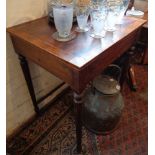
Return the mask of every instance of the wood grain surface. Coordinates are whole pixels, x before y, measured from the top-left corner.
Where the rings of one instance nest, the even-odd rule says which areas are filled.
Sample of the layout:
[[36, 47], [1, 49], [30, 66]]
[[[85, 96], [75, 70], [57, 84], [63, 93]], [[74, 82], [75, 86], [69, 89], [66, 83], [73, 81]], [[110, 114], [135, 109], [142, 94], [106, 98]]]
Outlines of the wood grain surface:
[[[56, 30], [54, 26], [48, 25], [47, 16], [39, 19], [16, 26], [7, 29], [7, 32], [9, 32], [12, 38], [13, 44], [16, 52], [39, 65], [55, 75], [59, 78], [66, 82], [78, 93], [82, 92], [88, 82], [93, 79], [96, 75], [100, 74], [104, 68], [116, 59], [122, 54], [134, 43], [137, 38], [139, 31], [142, 26], [146, 21], [142, 19], [138, 19], [133, 17], [124, 17], [123, 21], [123, 25], [117, 26], [117, 31], [113, 33], [107, 33], [104, 39], [95, 39], [90, 36], [90, 32], [84, 33], [76, 33], [77, 36], [76, 38], [70, 41], [66, 42], [59, 42], [53, 39], [52, 35]], [[76, 25], [74, 25], [72, 29], [72, 33], [75, 33], [74, 30]]]

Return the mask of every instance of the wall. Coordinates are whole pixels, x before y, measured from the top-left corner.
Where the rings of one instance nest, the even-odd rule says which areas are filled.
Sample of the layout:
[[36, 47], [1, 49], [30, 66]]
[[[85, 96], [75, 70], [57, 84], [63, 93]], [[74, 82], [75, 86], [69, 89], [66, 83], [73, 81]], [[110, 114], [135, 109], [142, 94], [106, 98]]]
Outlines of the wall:
[[140, 10], [146, 12], [148, 11], [148, 0], [135, 0], [134, 5], [135, 9]]
[[[14, 51], [12, 43], [9, 35], [7, 33], [6, 44], [6, 49], [7, 60], [6, 58], [7, 75], [6, 84], [7, 82], [6, 89], [7, 87], [6, 96], [7, 100], [6, 105], [7, 110], [6, 113], [7, 114], [6, 118], [7, 128], [6, 133], [7, 131], [7, 136], [13, 133], [15, 129], [19, 127], [22, 123], [29, 119], [34, 113], [34, 112], [30, 96], [28, 92], [24, 78], [19, 64], [18, 58]], [[7, 7], [7, 20], [7, 27], [8, 27], [22, 23], [28, 21], [38, 18], [47, 14], [47, 0], [8, 0], [6, 1]], [[43, 69], [30, 62], [29, 63], [31, 72], [34, 85], [37, 96], [37, 98], [45, 94], [50, 90], [56, 87], [62, 81], [54, 76]]]

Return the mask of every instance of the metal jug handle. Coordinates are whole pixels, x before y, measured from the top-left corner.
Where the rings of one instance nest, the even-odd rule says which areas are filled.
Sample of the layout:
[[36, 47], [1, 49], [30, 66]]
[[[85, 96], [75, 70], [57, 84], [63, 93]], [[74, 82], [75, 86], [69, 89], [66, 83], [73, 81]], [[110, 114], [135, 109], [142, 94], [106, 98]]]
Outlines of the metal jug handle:
[[[105, 70], [104, 72], [103, 70], [103, 74], [111, 76], [113, 78], [119, 82], [120, 82], [121, 74], [122, 70], [118, 65], [114, 64], [110, 64]], [[117, 69], [118, 73], [117, 74], [119, 75], [114, 75], [113, 72], [109, 75], [108, 72], [108, 68], [110, 73], [110, 67], [113, 67]], [[107, 70], [107, 74], [106, 72]], [[115, 72], [115, 74], [116, 74], [116, 73]]]

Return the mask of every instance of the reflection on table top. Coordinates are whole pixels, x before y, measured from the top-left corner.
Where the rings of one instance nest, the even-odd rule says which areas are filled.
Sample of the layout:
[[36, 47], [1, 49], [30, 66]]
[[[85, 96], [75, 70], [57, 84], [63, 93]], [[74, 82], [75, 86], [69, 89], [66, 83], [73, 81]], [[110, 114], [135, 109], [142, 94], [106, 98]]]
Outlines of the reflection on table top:
[[[52, 34], [56, 31], [55, 27], [47, 24], [47, 17], [45, 17], [29, 22], [16, 26], [7, 29], [8, 32], [12, 35], [22, 39], [27, 42], [36, 46], [42, 49], [49, 54], [51, 54], [56, 57], [67, 63], [71, 64], [76, 68], [80, 68], [84, 67], [88, 63], [103, 52], [114, 45], [115, 43], [124, 38], [131, 33], [144, 24], [146, 22], [142, 19], [138, 19], [133, 17], [124, 17], [122, 25], [117, 26], [117, 30], [113, 33], [107, 33], [105, 37], [102, 39], [95, 39], [91, 37], [90, 38], [89, 32], [85, 33], [77, 33], [77, 37], [73, 40], [68, 42], [63, 43], [57, 41], [52, 38]], [[75, 27], [74, 25], [72, 31], [74, 31]]]

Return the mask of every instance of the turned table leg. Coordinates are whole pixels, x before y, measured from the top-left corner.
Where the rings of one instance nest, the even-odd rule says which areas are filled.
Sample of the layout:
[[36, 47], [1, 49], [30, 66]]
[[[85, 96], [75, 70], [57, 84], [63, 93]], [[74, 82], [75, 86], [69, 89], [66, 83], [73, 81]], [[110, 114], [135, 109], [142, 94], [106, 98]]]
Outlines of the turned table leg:
[[132, 64], [134, 53], [133, 49], [131, 49], [131, 52], [130, 50], [127, 54], [126, 52], [125, 58], [125, 62], [122, 69], [122, 74], [120, 80], [120, 84], [122, 89], [123, 87], [124, 82], [128, 76], [130, 81], [130, 86], [132, 90], [136, 91], [137, 85], [136, 87], [136, 82], [134, 74], [134, 70]]
[[74, 92], [74, 100], [75, 116], [76, 131], [77, 147], [77, 153], [81, 153], [82, 149], [82, 144], [81, 146], [82, 140], [82, 122], [81, 118], [82, 110], [83, 99], [83, 95], [82, 93], [80, 94], [76, 94], [78, 93]]
[[129, 73], [130, 85], [132, 86], [130, 86], [133, 91], [136, 91], [137, 89], [137, 85], [135, 76], [134, 67], [135, 66], [130, 66], [129, 68], [128, 75]]
[[130, 64], [129, 55], [130, 54], [126, 54], [125, 57], [125, 63], [123, 64], [121, 77], [120, 78], [120, 84], [123, 91], [123, 89], [124, 83], [126, 79], [128, 72]]
[[31, 78], [29, 67], [27, 61], [25, 57], [21, 55], [19, 55], [20, 64], [24, 75], [24, 77], [26, 81], [29, 92], [33, 103], [35, 112], [38, 114], [40, 114], [40, 113], [37, 103], [35, 94]]

